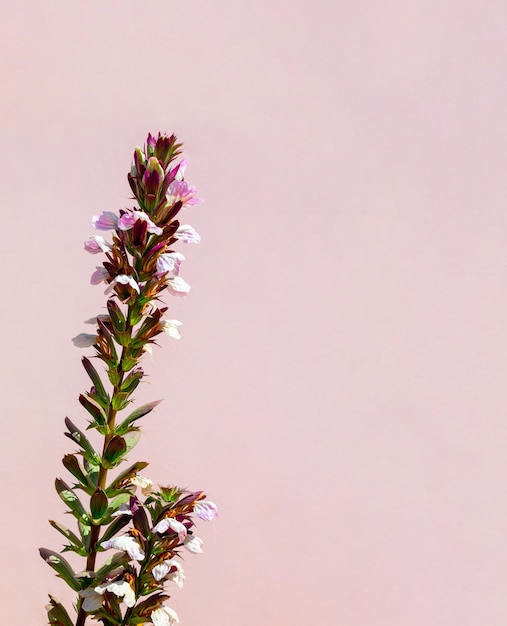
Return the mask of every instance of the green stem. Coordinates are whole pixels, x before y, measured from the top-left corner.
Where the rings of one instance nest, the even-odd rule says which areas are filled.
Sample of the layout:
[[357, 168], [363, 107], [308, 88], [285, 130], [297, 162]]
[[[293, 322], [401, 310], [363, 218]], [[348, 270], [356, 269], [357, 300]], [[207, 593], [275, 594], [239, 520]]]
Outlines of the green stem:
[[[123, 360], [125, 355], [125, 347], [123, 347], [118, 366], [120, 373], [120, 378], [118, 383], [114, 387], [108, 412], [108, 432], [105, 436], [102, 452], [102, 458], [104, 458], [105, 451], [110, 440], [114, 435], [114, 430], [117, 410], [113, 409], [113, 400], [120, 391], [122, 385], [124, 374], [122, 367]], [[86, 571], [94, 571], [97, 555], [96, 545], [99, 539], [101, 525], [92, 525], [90, 533], [90, 552], [87, 558], [86, 565]], [[97, 489], [105, 490], [108, 470], [101, 464], [98, 475]], [[76, 626], [84, 626], [87, 615], [82, 606], [82, 598], [78, 603], [79, 608], [77, 617]], [[127, 329], [132, 337], [132, 327], [130, 324], [130, 306], [129, 306], [127, 318]]]

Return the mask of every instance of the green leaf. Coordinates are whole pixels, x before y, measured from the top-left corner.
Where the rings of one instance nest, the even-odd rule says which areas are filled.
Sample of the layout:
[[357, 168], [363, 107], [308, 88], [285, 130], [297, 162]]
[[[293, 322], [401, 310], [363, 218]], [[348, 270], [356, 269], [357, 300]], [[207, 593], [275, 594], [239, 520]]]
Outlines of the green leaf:
[[104, 387], [100, 377], [97, 371], [93, 366], [91, 362], [87, 357], [83, 357], [82, 362], [84, 367], [92, 382], [97, 394], [101, 400], [108, 404], [109, 401], [109, 396]]
[[84, 522], [80, 520], [78, 522], [78, 527], [85, 547], [89, 552], [90, 548], [91, 526], [88, 522]]
[[84, 458], [92, 464], [95, 465], [100, 465], [100, 456], [96, 452], [91, 444], [84, 434], [71, 422], [71, 421], [67, 416], [65, 423], [69, 431], [64, 434], [79, 445], [82, 449]]
[[59, 523], [52, 520], [49, 520], [50, 525], [61, 533], [65, 538], [71, 542], [76, 549], [75, 551], [82, 556], [87, 556], [87, 551], [82, 541], [69, 529], [63, 525]]
[[132, 431], [126, 434], [125, 434], [124, 438], [127, 448], [126, 453], [130, 452], [130, 451], [139, 441], [141, 436], [141, 432], [138, 430], [134, 431]]
[[49, 621], [49, 625], [50, 624], [57, 626], [74, 626], [74, 622], [72, 621], [63, 605], [55, 598], [49, 594], [50, 602], [46, 607]]
[[116, 466], [128, 450], [127, 443], [123, 437], [116, 435], [109, 440], [104, 451], [102, 465], [108, 469]]
[[69, 563], [58, 553], [41, 547], [39, 551], [42, 558], [56, 571], [58, 576], [65, 580], [70, 587], [75, 591], [80, 591], [81, 586], [76, 577], [75, 573]]
[[86, 492], [90, 495], [93, 491], [93, 485], [89, 479], [80, 466], [78, 459], [74, 454], [67, 454], [63, 457], [62, 462], [66, 468], [81, 484]]
[[102, 426], [107, 424], [107, 417], [106, 413], [104, 409], [98, 402], [88, 395], [80, 394], [79, 401], [84, 408], [91, 414], [95, 421], [98, 425]]
[[123, 382], [121, 386], [121, 391], [126, 393], [130, 396], [137, 387], [142, 379], [144, 374], [143, 369], [139, 368], [132, 371]]
[[77, 519], [88, 523], [88, 515], [78, 497], [72, 489], [61, 479], [57, 478], [55, 481], [55, 487], [60, 497]]
[[102, 581], [107, 575], [111, 571], [117, 567], [121, 565], [127, 564], [130, 558], [128, 554], [122, 551], [123, 552], [117, 552], [112, 556], [106, 560], [102, 566], [96, 571], [96, 575], [95, 577], [97, 581]]
[[105, 493], [101, 489], [97, 489], [93, 494], [90, 500], [90, 509], [92, 516], [93, 520], [98, 523], [102, 518], [106, 512], [108, 507], [108, 499]]
[[122, 435], [128, 432], [130, 428], [133, 423], [147, 414], [160, 404], [161, 400], [159, 400], [141, 406], [136, 409], [124, 420], [115, 428], [115, 433]]

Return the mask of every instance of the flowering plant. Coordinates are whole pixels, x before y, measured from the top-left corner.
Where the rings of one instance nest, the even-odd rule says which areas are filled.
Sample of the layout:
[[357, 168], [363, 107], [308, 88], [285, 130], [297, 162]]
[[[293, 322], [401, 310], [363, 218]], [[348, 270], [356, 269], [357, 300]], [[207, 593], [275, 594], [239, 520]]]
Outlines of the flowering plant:
[[193, 515], [210, 522], [217, 514], [216, 506], [201, 492], [188, 492], [175, 486], [158, 486], [140, 474], [148, 464], [139, 460], [111, 477], [110, 473], [121, 465], [140, 438], [139, 421], [159, 404], [155, 401], [123, 414], [132, 401], [132, 395], [144, 376], [141, 360], [161, 332], [179, 340], [181, 322], [166, 318], [167, 308], [160, 302], [163, 290], [177, 296], [184, 296], [191, 288], [179, 274], [184, 255], [171, 248], [178, 243], [199, 243], [200, 237], [190, 225], [181, 225], [177, 217], [180, 211], [197, 203], [194, 188], [184, 180], [186, 161], [174, 162], [181, 148], [175, 137], [160, 134], [156, 137], [149, 135], [144, 149], [136, 148], [128, 179], [137, 205], [133, 208], [93, 216], [92, 225], [97, 231], [113, 231], [110, 242], [99, 234], [89, 238], [84, 247], [90, 254], [104, 254], [106, 258], [92, 275], [91, 284], [106, 283], [107, 312], [88, 321], [95, 326], [95, 333], [82, 333], [73, 339], [75, 346], [95, 349], [95, 357], [103, 363], [102, 375], [86, 356], [81, 360], [93, 386], [78, 399], [88, 414], [88, 430], [95, 430], [102, 439], [98, 447], [67, 417], [65, 434], [77, 447], [77, 451], [64, 455], [63, 464], [74, 480], [71, 486], [58, 477], [55, 489], [78, 524], [76, 532], [55, 521], [49, 523], [67, 539], [62, 552], [71, 551], [87, 560], [83, 570], [78, 573], [60, 553], [42, 547], [40, 555], [77, 594], [76, 617], [71, 617], [66, 608], [52, 595], [47, 608], [49, 623], [59, 626], [83, 626], [89, 617], [107, 626], [132, 625], [170, 626], [179, 620], [174, 610], [166, 605], [165, 584], [172, 583], [182, 587], [184, 576], [178, 557], [182, 547], [194, 553], [202, 553], [202, 542], [194, 533]]

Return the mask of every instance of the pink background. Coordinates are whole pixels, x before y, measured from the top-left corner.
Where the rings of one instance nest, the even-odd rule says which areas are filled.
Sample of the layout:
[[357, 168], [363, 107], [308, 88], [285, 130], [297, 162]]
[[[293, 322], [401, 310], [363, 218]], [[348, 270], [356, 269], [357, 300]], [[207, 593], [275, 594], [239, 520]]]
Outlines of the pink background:
[[158, 411], [145, 420], [145, 437], [131, 458], [152, 461], [146, 474], [158, 481], [203, 489], [220, 505], [220, 519], [200, 526], [206, 554], [185, 558], [185, 589], [175, 589], [171, 603], [185, 626], [504, 626], [507, 621], [507, 391], [506, 159], [507, 155], [507, 5], [501, 0], [364, 0], [169, 2], [35, 0], [3, 3], [0, 31], [0, 170], [2, 201], [2, 328], [0, 464], [2, 474], [1, 593], [9, 624], [45, 624], [46, 592], [68, 599], [65, 586], [37, 556], [38, 546], [61, 547], [60, 536], [47, 525], [47, 517], [67, 521], [52, 485], [55, 476], [66, 476], [59, 459], [73, 447], [62, 435], [64, 415], [85, 423], [76, 397], [87, 383], [70, 338], [88, 328], [81, 322], [101, 311], [104, 289], [88, 285], [97, 261], [82, 250], [92, 214], [127, 206], [130, 193], [126, 178], [133, 149], [150, 131], [174, 131], [185, 143], [189, 178], [206, 202], [188, 212], [188, 220], [203, 236], [202, 246], [188, 248], [183, 277], [194, 287], [188, 299], [170, 301], [172, 315], [185, 323], [180, 344], [165, 337], [148, 367], [150, 379], [138, 400], [166, 399]]

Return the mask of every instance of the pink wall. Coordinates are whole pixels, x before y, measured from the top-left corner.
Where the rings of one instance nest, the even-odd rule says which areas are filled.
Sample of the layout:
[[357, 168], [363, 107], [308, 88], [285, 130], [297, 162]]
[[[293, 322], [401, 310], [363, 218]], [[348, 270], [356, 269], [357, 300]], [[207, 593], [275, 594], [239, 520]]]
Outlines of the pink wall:
[[185, 626], [254, 626], [502, 626], [506, 623], [507, 437], [507, 183], [506, 3], [494, 0], [276, 1], [169, 2], [28, 0], [5, 4], [0, 29], [0, 109], [3, 277], [0, 454], [3, 488], [1, 593], [10, 624], [43, 624], [47, 591], [64, 598], [64, 586], [37, 556], [38, 545], [56, 548], [62, 544], [45, 520], [64, 517], [52, 484], [69, 444], [62, 434], [62, 418], [85, 419], [76, 399], [86, 382], [70, 337], [87, 329], [81, 321], [101, 311], [103, 291], [87, 284], [96, 260], [82, 251], [92, 213], [124, 207], [130, 194], [125, 177], [133, 148], [151, 130], [175, 131], [186, 143], [190, 178], [206, 201], [188, 219], [203, 235], [203, 244], [188, 251], [184, 277], [194, 288], [188, 299], [170, 301], [173, 314], [184, 322], [184, 337], [178, 345], [167, 338], [149, 366], [152, 377], [141, 398], [166, 398], [156, 416], [146, 419], [145, 437], [135, 458], [151, 459], [150, 477], [205, 490], [220, 506], [220, 518], [211, 526], [200, 525], [207, 554], [186, 559], [187, 583], [171, 600]]

